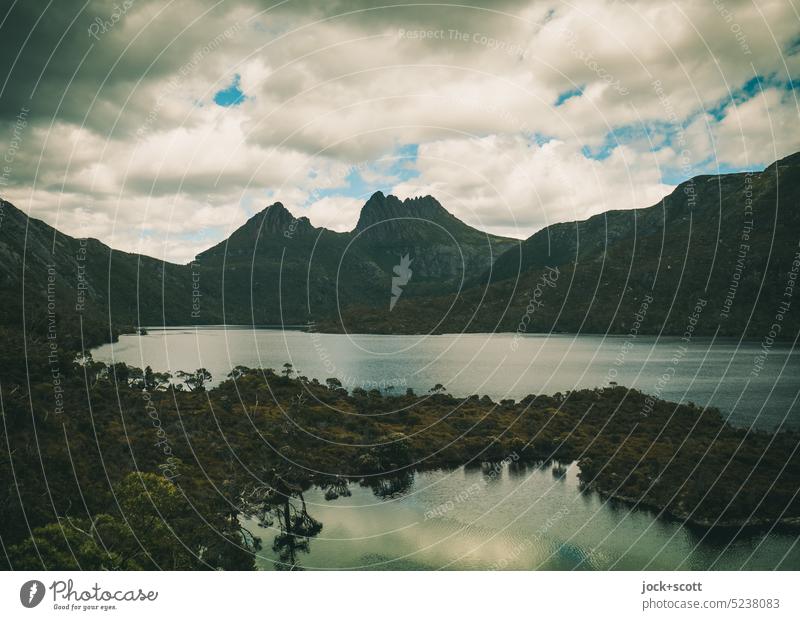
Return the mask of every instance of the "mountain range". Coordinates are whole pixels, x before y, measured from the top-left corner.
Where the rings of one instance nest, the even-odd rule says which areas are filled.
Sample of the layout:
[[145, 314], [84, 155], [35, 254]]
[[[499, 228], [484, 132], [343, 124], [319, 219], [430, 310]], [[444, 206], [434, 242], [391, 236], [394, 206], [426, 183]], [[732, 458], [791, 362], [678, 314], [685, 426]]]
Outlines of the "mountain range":
[[90, 345], [110, 339], [120, 332], [146, 325], [292, 325], [313, 323], [318, 330], [383, 333], [435, 333], [470, 331], [632, 333], [741, 336], [759, 339], [774, 331], [777, 338], [795, 338], [799, 324], [792, 297], [800, 240], [800, 152], [756, 172], [697, 176], [683, 183], [657, 204], [641, 209], [609, 211], [581, 221], [553, 224], [522, 241], [488, 234], [463, 223], [431, 196], [402, 199], [376, 191], [364, 205], [354, 230], [344, 233], [316, 227], [305, 217], [296, 218], [279, 201], [256, 214], [223, 241], [196, 256], [187, 266], [115, 250], [95, 239], [76, 239], [28, 216], [6, 201], [0, 201], [0, 280], [5, 299], [0, 310], [0, 324], [46, 335], [57, 327], [59, 341]]
[[391, 313], [380, 307], [351, 307], [336, 320], [322, 323], [321, 329], [380, 333], [445, 331], [450, 332], [539, 332], [641, 334], [727, 336], [762, 340], [795, 339], [800, 325], [799, 301], [792, 298], [800, 260], [800, 153], [779, 160], [762, 171], [698, 176], [679, 185], [656, 205], [641, 209], [608, 211], [581, 221], [553, 224], [504, 252], [490, 268], [457, 292], [431, 296], [422, 301], [403, 297]]

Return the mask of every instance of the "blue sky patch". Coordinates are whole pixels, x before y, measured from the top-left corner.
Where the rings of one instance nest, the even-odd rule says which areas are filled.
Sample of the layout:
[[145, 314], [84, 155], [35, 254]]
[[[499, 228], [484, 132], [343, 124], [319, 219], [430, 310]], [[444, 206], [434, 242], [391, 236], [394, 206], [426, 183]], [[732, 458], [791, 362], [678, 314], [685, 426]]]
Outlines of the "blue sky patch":
[[[354, 164], [349, 170], [342, 186], [320, 189], [309, 196], [305, 207], [322, 198], [332, 196], [341, 196], [365, 200], [376, 191], [380, 190], [386, 193], [390, 192], [393, 185], [419, 176], [419, 172], [415, 166], [418, 156], [418, 144], [406, 144], [398, 147], [391, 154], [367, 163]], [[376, 182], [369, 177], [379, 176], [382, 181]], [[316, 174], [312, 169], [308, 176]]]
[[581, 86], [561, 92], [558, 96], [554, 104], [556, 108], [557, 107], [564, 104], [568, 100], [572, 98], [581, 96], [585, 88]]
[[789, 56], [800, 53], [800, 35], [798, 35], [790, 41], [786, 48], [785, 55]]
[[535, 144], [540, 147], [555, 139], [555, 137], [551, 136], [538, 132], [531, 133], [525, 133], [529, 141], [529, 145], [531, 146]]
[[794, 84], [792, 79], [784, 80], [780, 78], [775, 74], [771, 74], [765, 76], [757, 75], [747, 81], [740, 87], [732, 89], [730, 96], [722, 99], [714, 106], [706, 111], [716, 120], [720, 121], [726, 116], [728, 108], [732, 105], [739, 105], [751, 99], [759, 94], [762, 90], [766, 90], [774, 88], [783, 90], [787, 92], [794, 90]]
[[752, 170], [759, 170], [766, 166], [767, 162], [753, 162], [744, 166], [733, 166], [727, 163], [718, 161], [713, 155], [703, 160], [692, 164], [690, 168], [665, 166], [661, 168], [661, 179], [664, 184], [673, 185], [677, 185], [693, 177], [701, 175], [721, 175], [744, 172]]
[[227, 88], [219, 91], [215, 94], [213, 99], [216, 104], [225, 107], [235, 106], [241, 104], [246, 98], [240, 87], [240, 75], [236, 74], [231, 85]]

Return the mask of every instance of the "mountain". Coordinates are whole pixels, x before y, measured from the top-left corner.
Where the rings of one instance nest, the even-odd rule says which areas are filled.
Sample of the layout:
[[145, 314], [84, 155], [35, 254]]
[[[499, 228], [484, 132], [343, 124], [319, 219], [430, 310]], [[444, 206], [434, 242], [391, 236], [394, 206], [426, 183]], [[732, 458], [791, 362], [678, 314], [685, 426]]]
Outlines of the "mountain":
[[[444, 282], [455, 287], [489, 268], [502, 253], [518, 245], [519, 241], [487, 234], [472, 228], [451, 214], [432, 196], [408, 198], [401, 202], [397, 197], [376, 192], [364, 205], [354, 232], [354, 241], [362, 252], [373, 260], [385, 271], [391, 273], [400, 256], [408, 254], [413, 260], [413, 275], [416, 285], [429, 281], [437, 288]], [[416, 291], [412, 288], [408, 293], [413, 296]]]
[[[551, 225], [506, 252], [465, 290], [417, 299], [401, 298], [394, 309], [355, 307], [344, 313], [340, 321], [350, 331], [401, 333], [484, 331], [627, 333], [713, 335], [757, 338], [794, 338], [800, 326], [800, 300], [793, 300], [800, 236], [800, 153], [774, 163], [761, 172], [698, 176], [683, 183], [656, 205], [641, 209], [606, 212], [585, 220]], [[343, 329], [333, 322], [324, 322], [321, 330]]]
[[61, 334], [68, 330], [72, 342], [102, 340], [138, 325], [237, 324], [303, 324], [337, 317], [342, 309], [356, 305], [389, 306], [395, 267], [406, 257], [415, 275], [404, 292], [408, 296], [455, 290], [465, 278], [488, 268], [501, 252], [519, 242], [483, 233], [461, 222], [430, 196], [403, 200], [377, 192], [366, 202], [355, 230], [345, 233], [314, 227], [306, 217], [295, 218], [279, 201], [254, 215], [224, 241], [197, 255], [189, 265], [178, 265], [135, 254], [116, 251], [94, 239], [78, 240], [26, 215], [8, 202], [2, 202], [3, 216], [0, 228], [0, 277], [10, 300], [2, 307], [0, 325], [28, 326], [42, 333], [47, 333], [48, 278]]
[[483, 233], [456, 218], [431, 196], [404, 199], [376, 192], [364, 205], [354, 231], [339, 232], [318, 228], [276, 202], [253, 216], [224, 241], [200, 253], [189, 265], [177, 265], [111, 249], [96, 239], [75, 239], [22, 212], [6, 201], [0, 202], [0, 280], [5, 299], [0, 310], [0, 324], [47, 335], [55, 323], [61, 342], [92, 344], [139, 325], [220, 324], [304, 324], [311, 321], [324, 331], [403, 333], [485, 331], [697, 334], [731, 336], [793, 338], [800, 324], [793, 286], [797, 275], [800, 228], [800, 154], [794, 154], [758, 172], [699, 176], [683, 183], [656, 205], [641, 209], [609, 211], [581, 221], [553, 224], [521, 242]]
[[304, 324], [315, 317], [335, 313], [337, 293], [345, 299], [368, 303], [377, 292], [374, 282], [378, 276], [373, 266], [363, 261], [354, 260], [347, 252], [350, 235], [314, 227], [307, 218], [296, 218], [280, 203], [275, 203], [251, 218], [226, 240], [199, 254], [191, 265], [199, 274], [200, 286], [203, 291], [211, 291], [215, 304], [208, 309], [214, 316], [221, 314], [225, 323], [233, 324]]
[[215, 303], [209, 309], [213, 316], [222, 315], [225, 322], [247, 324], [303, 324], [337, 317], [342, 309], [355, 305], [388, 306], [394, 269], [404, 256], [408, 256], [415, 276], [406, 293], [410, 296], [456, 289], [470, 273], [479, 273], [488, 268], [501, 252], [519, 242], [482, 233], [457, 219], [430, 196], [403, 200], [377, 192], [364, 205], [355, 229], [347, 234], [314, 227], [306, 217], [296, 218], [280, 203], [273, 204], [251, 218], [225, 241], [198, 255], [192, 265], [199, 274], [202, 290], [211, 290]]
[[0, 199], [0, 281], [4, 298], [0, 308], [0, 325], [22, 327], [29, 332], [47, 336], [60, 346], [77, 349], [106, 341], [121, 331], [140, 325], [166, 324], [183, 321], [191, 312], [191, 274], [189, 267], [167, 263], [145, 256], [117, 251], [95, 239], [77, 239], [64, 234], [38, 219], [30, 218], [10, 203]]

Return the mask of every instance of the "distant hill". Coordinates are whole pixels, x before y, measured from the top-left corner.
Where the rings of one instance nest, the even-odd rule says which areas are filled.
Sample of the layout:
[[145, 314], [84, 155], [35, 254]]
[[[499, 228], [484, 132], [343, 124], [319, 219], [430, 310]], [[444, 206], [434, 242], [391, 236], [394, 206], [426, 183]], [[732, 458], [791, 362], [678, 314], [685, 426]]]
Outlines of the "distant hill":
[[189, 265], [178, 265], [135, 254], [116, 251], [94, 239], [79, 240], [62, 233], [3, 201], [0, 225], [0, 280], [9, 299], [0, 312], [0, 325], [23, 327], [43, 333], [47, 331], [48, 278], [52, 279], [50, 291], [62, 338], [80, 342], [83, 324], [83, 341], [94, 343], [139, 325], [266, 324], [301, 324], [338, 317], [340, 310], [354, 305], [389, 306], [395, 266], [406, 256], [414, 275], [403, 293], [409, 296], [455, 291], [470, 274], [481, 273], [504, 251], [520, 242], [486, 234], [459, 221], [431, 196], [403, 200], [377, 192], [365, 204], [355, 230], [346, 234], [314, 227], [306, 217], [295, 218], [281, 203], [275, 203], [250, 218], [224, 241], [199, 254]]
[[[800, 294], [786, 294], [796, 273], [800, 236], [800, 153], [771, 164], [762, 172], [699, 176], [681, 184], [659, 203], [648, 208], [606, 212], [582, 221], [553, 224], [506, 251], [493, 265], [461, 292], [442, 294], [421, 299], [402, 298], [391, 313], [383, 308], [350, 307], [339, 322], [324, 322], [320, 329], [388, 333], [411, 333], [481, 331], [561, 332], [683, 334], [688, 330], [695, 334], [764, 338], [772, 332], [780, 339], [795, 339], [800, 325]], [[555, 267], [559, 275], [543, 283], [543, 274], [554, 274]]]
[[210, 310], [214, 316], [222, 315], [226, 323], [261, 324], [296, 324], [336, 318], [341, 310], [354, 305], [388, 307], [394, 269], [407, 254], [414, 274], [404, 293], [410, 296], [456, 289], [469, 274], [487, 270], [502, 251], [517, 245], [518, 241], [486, 234], [470, 227], [456, 218], [430, 196], [403, 200], [377, 192], [363, 206], [356, 228], [352, 232], [340, 233], [313, 226], [306, 217], [296, 218], [280, 203], [275, 203], [253, 217], [223, 242], [198, 255], [193, 266], [199, 272], [203, 290], [210, 290], [215, 304]]
[[53, 339], [62, 347], [79, 348], [81, 342], [91, 345], [106, 341], [115, 334], [138, 326], [179, 322], [191, 314], [191, 275], [187, 267], [163, 262], [150, 257], [117, 251], [93, 238], [80, 240], [64, 234], [38, 219], [30, 218], [10, 203], [0, 200], [0, 279], [3, 301], [0, 305], [0, 325], [24, 328], [28, 332], [43, 335], [54, 333]]
[[795, 338], [800, 324], [791, 280], [800, 241], [800, 154], [792, 155], [758, 172], [696, 177], [682, 184], [660, 202], [648, 208], [607, 212], [582, 221], [554, 224], [521, 241], [486, 234], [457, 219], [430, 195], [406, 200], [377, 192], [365, 203], [354, 231], [341, 233], [314, 227], [306, 217], [297, 218], [278, 202], [251, 217], [226, 240], [201, 253], [189, 265], [178, 265], [112, 249], [95, 239], [77, 240], [20, 211], [8, 202], [0, 202], [0, 276], [5, 301], [0, 307], [0, 324], [46, 335], [55, 315], [61, 342], [95, 344], [140, 325], [277, 324], [313, 324], [319, 330], [382, 333], [433, 333], [470, 331], [627, 333], [700, 334], [762, 338], [773, 332], [777, 339]]

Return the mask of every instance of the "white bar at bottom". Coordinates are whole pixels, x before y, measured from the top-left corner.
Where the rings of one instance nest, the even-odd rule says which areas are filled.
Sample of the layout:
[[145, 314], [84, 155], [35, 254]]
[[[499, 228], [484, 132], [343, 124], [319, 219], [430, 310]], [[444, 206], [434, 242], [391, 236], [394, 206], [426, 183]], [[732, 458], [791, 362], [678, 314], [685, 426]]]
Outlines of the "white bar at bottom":
[[[164, 572], [121, 573], [101, 572], [8, 572], [0, 574], [0, 618], [185, 618], [197, 614], [200, 618], [266, 617], [375, 619], [450, 618], [484, 620], [513, 614], [515, 618], [561, 618], [594, 617], [598, 612], [616, 619], [639, 618], [800, 618], [797, 572], [299, 572]], [[21, 603], [21, 587], [36, 579], [45, 587], [45, 595], [37, 606], [28, 609]], [[115, 600], [121, 597], [139, 596], [139, 590], [155, 600]]]

